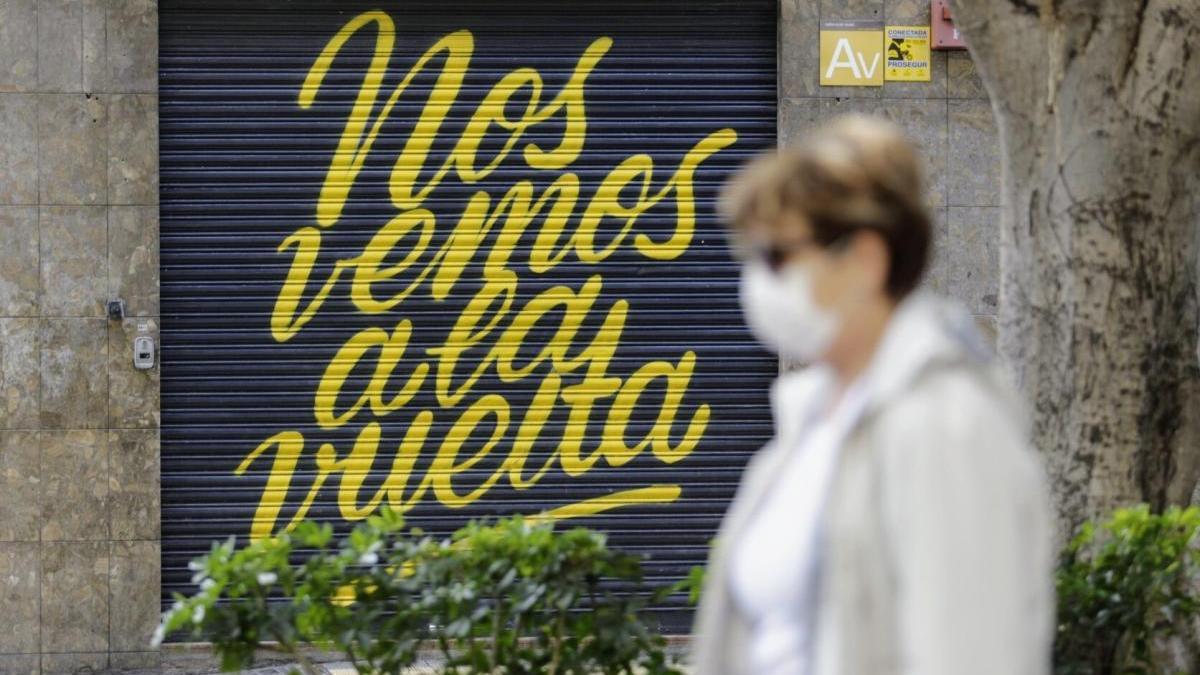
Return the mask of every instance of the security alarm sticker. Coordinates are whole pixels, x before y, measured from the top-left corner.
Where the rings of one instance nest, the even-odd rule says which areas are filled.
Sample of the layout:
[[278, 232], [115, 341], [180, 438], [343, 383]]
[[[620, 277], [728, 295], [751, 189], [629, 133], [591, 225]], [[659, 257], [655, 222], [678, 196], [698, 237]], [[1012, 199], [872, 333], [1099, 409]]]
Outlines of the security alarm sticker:
[[885, 28], [886, 58], [884, 76], [887, 81], [931, 81], [930, 57], [930, 29], [926, 26], [889, 26]]

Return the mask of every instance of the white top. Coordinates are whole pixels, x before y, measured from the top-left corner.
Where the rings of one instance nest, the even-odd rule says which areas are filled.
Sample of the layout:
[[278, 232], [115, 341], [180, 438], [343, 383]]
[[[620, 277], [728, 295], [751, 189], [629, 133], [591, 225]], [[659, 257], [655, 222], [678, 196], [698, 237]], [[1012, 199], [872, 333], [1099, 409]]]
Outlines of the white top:
[[[750, 636], [748, 672], [758, 675], [805, 675], [809, 672], [813, 620], [819, 581], [820, 521], [837, 461], [839, 448], [863, 407], [865, 388], [859, 379], [843, 396], [835, 409], [823, 415], [821, 410], [787, 411], [799, 417], [801, 432], [770, 492], [750, 517], [745, 533], [733, 546], [730, 559], [730, 581], [734, 597], [754, 625]], [[831, 385], [832, 373], [823, 375]], [[816, 397], [823, 404], [827, 397]]]

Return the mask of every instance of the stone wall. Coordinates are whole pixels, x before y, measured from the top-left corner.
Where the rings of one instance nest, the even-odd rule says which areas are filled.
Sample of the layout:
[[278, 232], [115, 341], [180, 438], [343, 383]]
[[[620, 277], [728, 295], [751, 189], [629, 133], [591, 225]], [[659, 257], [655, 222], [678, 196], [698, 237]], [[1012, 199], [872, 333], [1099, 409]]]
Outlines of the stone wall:
[[[153, 0], [0, 0], [0, 627], [0, 673], [60, 673], [153, 665], [158, 660], [147, 644], [159, 614], [158, 371], [138, 372], [131, 364], [131, 337], [139, 328], [154, 333], [158, 314], [157, 9]], [[106, 319], [105, 301], [113, 296], [127, 301], [127, 317], [123, 323]]]
[[[158, 309], [157, 15], [152, 0], [0, 0], [0, 618], [0, 674], [154, 667], [160, 657], [147, 646], [159, 610], [158, 371], [140, 372], [131, 366], [131, 338], [140, 328], [156, 334]], [[929, 2], [917, 0], [781, 0], [779, 137], [784, 142], [827, 117], [851, 111], [882, 115], [898, 122], [920, 142], [926, 154], [938, 231], [929, 285], [963, 300], [993, 334], [997, 299], [998, 151], [989, 104], [966, 52], [935, 53], [931, 83], [889, 83], [881, 88], [821, 88], [817, 86], [818, 28], [820, 19], [879, 18], [892, 23], [927, 23]], [[126, 300], [128, 319], [115, 323], [105, 318], [105, 301], [116, 296]]]

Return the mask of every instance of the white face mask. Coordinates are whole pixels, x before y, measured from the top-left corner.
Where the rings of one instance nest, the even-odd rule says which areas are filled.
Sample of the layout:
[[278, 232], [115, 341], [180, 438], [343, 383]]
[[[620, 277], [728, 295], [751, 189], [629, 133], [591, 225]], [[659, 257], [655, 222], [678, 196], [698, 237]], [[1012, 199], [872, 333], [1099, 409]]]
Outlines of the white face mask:
[[809, 268], [794, 262], [774, 273], [764, 263], [755, 261], [743, 265], [740, 293], [741, 302], [748, 324], [756, 338], [772, 351], [782, 356], [808, 363], [818, 360], [826, 353], [837, 333], [840, 323], [838, 315], [821, 308], [814, 302]]

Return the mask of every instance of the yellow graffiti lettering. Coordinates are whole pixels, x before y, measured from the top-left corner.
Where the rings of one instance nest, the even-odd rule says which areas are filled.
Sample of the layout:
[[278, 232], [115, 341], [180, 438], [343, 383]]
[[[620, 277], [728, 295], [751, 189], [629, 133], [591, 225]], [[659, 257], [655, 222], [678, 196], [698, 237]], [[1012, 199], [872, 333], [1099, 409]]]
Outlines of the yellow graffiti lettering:
[[[514, 68], [486, 88], [474, 109], [463, 110], [458, 96], [471, 71], [476, 39], [467, 29], [448, 33], [429, 45], [402, 75], [388, 73], [396, 45], [396, 22], [380, 9], [353, 16], [325, 45], [306, 74], [296, 99], [301, 110], [314, 108], [326, 80], [361, 77], [316, 198], [313, 224], [302, 223], [277, 246], [291, 260], [268, 319], [273, 340], [287, 343], [309, 325], [338, 289], [357, 316], [354, 333], [333, 351], [312, 394], [312, 411], [318, 435], [353, 425], [354, 443], [347, 449], [311, 438], [294, 429], [277, 432], [244, 457], [234, 474], [245, 477], [258, 462], [268, 471], [250, 529], [252, 540], [295, 527], [323, 495], [333, 493], [342, 520], [362, 520], [385, 503], [404, 513], [428, 497], [447, 508], [462, 508], [481, 500], [504, 479], [514, 490], [530, 490], [553, 471], [578, 479], [603, 462], [622, 468], [640, 456], [669, 466], [695, 452], [712, 418], [709, 405], [688, 396], [698, 365], [694, 351], [637, 365], [617, 358], [630, 312], [629, 300], [605, 294], [603, 264], [621, 249], [656, 264], [683, 256], [696, 236], [696, 174], [710, 157], [738, 141], [734, 129], [716, 129], [690, 147], [674, 168], [657, 166], [649, 153], [634, 153], [601, 172], [571, 170], [588, 148], [587, 82], [614, 43], [599, 36], [581, 52], [560, 90], [547, 93], [544, 75], [532, 67]], [[394, 112], [411, 110], [402, 142], [385, 178], [393, 212], [377, 230], [359, 235], [359, 221], [337, 227], [369, 158], [384, 146], [377, 141]], [[563, 504], [536, 516], [547, 519], [579, 517], [634, 504], [670, 503], [681, 496], [679, 484], [652, 484]], [[448, 332], [432, 335], [405, 303], [419, 294], [447, 311]], [[366, 71], [329, 77], [344, 49], [374, 35]], [[517, 383], [536, 384], [536, 391], [523, 411], [508, 398], [508, 386]], [[564, 265], [563, 281], [526, 286], [525, 274], [544, 275]], [[673, 225], [639, 228], [639, 222], [671, 223], [651, 209], [674, 209]], [[399, 444], [383, 448], [386, 429], [405, 429]], [[590, 336], [580, 334], [602, 314], [601, 326]], [[373, 316], [387, 325], [358, 325], [358, 319]], [[456, 180], [450, 192], [437, 188]]]
[[575, 207], [579, 193], [579, 179], [574, 173], [564, 173], [544, 192], [540, 205], [553, 196], [557, 197], [542, 226], [537, 233], [533, 249], [530, 254], [529, 269], [537, 274], [542, 274], [561, 262], [571, 250], [569, 246], [558, 246], [570, 216]]
[[[250, 530], [250, 539], [256, 540], [269, 536], [273, 533], [277, 519], [285, 503], [295, 470], [304, 448], [304, 439], [301, 433], [293, 431], [283, 431], [265, 440], [242, 461], [234, 472], [238, 477], [246, 473], [253, 461], [269, 450], [274, 449], [274, 457], [267, 482], [254, 515]], [[307, 500], [293, 519], [293, 524], [305, 515], [312, 500]]]
[[[386, 73], [395, 39], [394, 22], [384, 13], [379, 10], [363, 13], [344, 26], [328, 43], [310, 69], [301, 88], [298, 101], [301, 108], [310, 108], [335, 58], [351, 36], [367, 25], [378, 24], [378, 33], [373, 57], [332, 159], [318, 200], [317, 221], [322, 226], [332, 225], [339, 218], [352, 187], [384, 123], [407, 87], [435, 56], [447, 51], [446, 62], [414, 128], [395, 163], [389, 183], [393, 200], [399, 208], [412, 208], [416, 180], [437, 132], [457, 95], [468, 66], [474, 43], [472, 34], [466, 30], [448, 34], [433, 45], [421, 56], [394, 90], [376, 115], [372, 117], [382, 80]], [[422, 199], [446, 174], [444, 166], [418, 193]]]
[[552, 372], [543, 379], [516, 434], [511, 452], [500, 469], [508, 473], [510, 484], [517, 489], [526, 489], [536, 484], [553, 466], [555, 455], [551, 454], [534, 475], [528, 478], [524, 477], [525, 465], [531, 452], [552, 412], [561, 388], [561, 377]]
[[[491, 89], [472, 115], [454, 151], [453, 156], [457, 173], [465, 182], [472, 183], [483, 179], [495, 169], [509, 154], [526, 128], [537, 122], [535, 111], [540, 98], [543, 84], [540, 74], [530, 68], [520, 68], [505, 75], [496, 86]], [[494, 124], [508, 132], [508, 136], [503, 146], [483, 169], [477, 169], [475, 165], [480, 145], [487, 136], [489, 128]], [[524, 87], [530, 87], [529, 99], [523, 115], [516, 120], [509, 120], [505, 114], [505, 108], [516, 93]]]
[[596, 40], [590, 44], [577, 64], [571, 78], [556, 98], [538, 115], [539, 121], [550, 118], [560, 110], [564, 110], [566, 115], [565, 129], [559, 147], [546, 151], [533, 142], [524, 148], [524, 158], [528, 165], [536, 169], [560, 169], [572, 163], [579, 155], [582, 149], [586, 133], [586, 116], [584, 110], [584, 81], [611, 47], [612, 39], [605, 37]]
[[[533, 142], [526, 145], [522, 156], [531, 168], [560, 169], [578, 158], [585, 137], [584, 82], [613, 43], [608, 37], [595, 40], [584, 52], [562, 90], [544, 108], [536, 108], [542, 93], [542, 77], [530, 68], [517, 69], [503, 77], [482, 100], [446, 161], [424, 183], [420, 182], [431, 147], [456, 100], [474, 49], [474, 36], [464, 29], [445, 36], [425, 51], [373, 116], [395, 42], [395, 24], [383, 11], [374, 10], [355, 17], [328, 42], [310, 68], [297, 98], [301, 108], [310, 109], [339, 52], [355, 33], [373, 24], [378, 28], [374, 52], [323, 182], [317, 209], [317, 221], [322, 227], [332, 225], [340, 216], [353, 185], [386, 120], [409, 85], [439, 55], [447, 53], [436, 82], [388, 178], [390, 195], [397, 209], [416, 208], [453, 168], [464, 183], [477, 183], [499, 166], [528, 128], [563, 111], [566, 123], [559, 146], [546, 151]], [[509, 133], [503, 148], [481, 169], [474, 167], [480, 144], [493, 123]], [[523, 115], [517, 120], [507, 119], [504, 109], [516, 92], [527, 87], [531, 90]]]
[[[385, 391], [394, 370], [403, 356], [411, 337], [412, 321], [404, 320], [397, 324], [391, 334], [379, 328], [364, 329], [347, 340], [329, 363], [319, 383], [314, 399], [314, 417], [321, 428], [337, 428], [353, 418], [368, 401], [376, 415], [383, 415], [401, 408], [413, 397], [423, 382], [430, 368], [426, 363], [418, 364], [401, 390], [389, 399], [385, 399]], [[337, 401], [350, 374], [367, 353], [374, 348], [379, 348], [380, 352], [375, 369], [367, 386], [348, 409], [340, 414], [336, 412]]]
[[694, 146], [685, 156], [673, 176], [658, 194], [650, 198], [652, 202], [657, 202], [673, 189], [676, 197], [677, 223], [670, 239], [657, 243], [644, 233], [638, 233], [635, 237], [635, 246], [640, 253], [655, 260], [671, 260], [679, 256], [690, 245], [695, 227], [694, 175], [701, 163], [712, 155], [736, 142], [737, 134], [733, 129], [723, 129], [709, 135]]
[[[566, 286], [556, 286], [544, 291], [534, 298], [519, 311], [509, 326], [500, 336], [492, 350], [498, 375], [503, 381], [515, 381], [529, 375], [547, 358], [554, 359], [557, 372], [568, 372], [574, 368], [567, 361], [567, 351], [583, 321], [598, 297], [601, 286], [601, 277], [593, 274], [578, 292]], [[522, 366], [516, 366], [516, 359], [522, 345], [539, 321], [560, 306], [563, 310], [561, 322], [555, 332], [538, 354]]]
[[284, 240], [277, 249], [280, 253], [291, 247], [296, 248], [287, 276], [276, 298], [270, 321], [272, 335], [277, 342], [285, 342], [295, 335], [313, 316], [332, 290], [343, 268], [341, 264], [337, 265], [313, 298], [297, 317], [296, 313], [299, 309], [310, 276], [319, 254], [321, 234], [316, 228], [306, 227], [298, 230]]
[[364, 519], [377, 509], [386, 497], [390, 506], [401, 513], [411, 510], [429, 487], [430, 480], [423, 481], [411, 495], [405, 496], [404, 492], [407, 488], [415, 464], [432, 424], [432, 412], [422, 410], [410, 425], [397, 451], [386, 480], [365, 505], [361, 504], [359, 495], [367, 478], [372, 471], [378, 451], [382, 431], [379, 422], [370, 422], [360, 432], [351, 451], [346, 457], [339, 459], [332, 445], [326, 444], [320, 448], [316, 459], [318, 474], [310, 491], [310, 496], [323, 485], [327, 477], [341, 473], [337, 494], [340, 515], [346, 520], [353, 521]]
[[[447, 434], [434, 460], [430, 470], [435, 497], [444, 505], [451, 508], [461, 508], [479, 499], [502, 475], [501, 471], [496, 471], [472, 491], [466, 494], [460, 494], [455, 491], [452, 482], [453, 477], [469, 470], [490, 453], [503, 437], [509, 425], [509, 405], [502, 396], [490, 394], [479, 399], [468, 408]], [[477, 452], [467, 459], [460, 462], [456, 459], [464, 444], [483, 420], [490, 416], [495, 418], [493, 430], [489, 438]]]
[[[647, 363], [626, 380], [617, 394], [613, 407], [604, 428], [600, 451], [611, 466], [622, 466], [649, 445], [657, 458], [665, 463], [674, 463], [691, 453], [700, 439], [710, 416], [709, 405], [700, 406], [689, 423], [680, 443], [674, 446], [670, 445], [670, 435], [675, 417], [694, 370], [695, 353], [688, 351], [676, 366], [662, 361]], [[658, 412], [655, 423], [646, 437], [632, 447], [625, 444], [625, 432], [635, 410], [639, 398], [651, 381], [657, 378], [667, 378], [667, 388], [664, 401]]]
[[[490, 357], [480, 359], [472, 372], [459, 387], [454, 388], [454, 375], [459, 358], [466, 352], [481, 343], [496, 327], [509, 311], [516, 292], [517, 280], [515, 274], [508, 272], [495, 278], [487, 279], [482, 289], [468, 302], [467, 306], [459, 316], [444, 345], [427, 349], [429, 355], [439, 357], [435, 389], [440, 404], [444, 407], [452, 407], [464, 398], [474, 384], [490, 365]], [[481, 328], [478, 324], [487, 317], [487, 321]], [[492, 309], [498, 302], [499, 308]]]
[[377, 508], [385, 495], [385, 490], [379, 490], [365, 506], [360, 506], [358, 496], [373, 466], [378, 449], [382, 432], [381, 425], [377, 422], [370, 422], [361, 430], [350, 452], [346, 457], [338, 459], [332, 445], [326, 444], [319, 449], [316, 462], [319, 472], [324, 475], [341, 474], [337, 495], [340, 514], [345, 519], [351, 521], [363, 519]]
[[347, 41], [357, 32], [368, 25], [376, 24], [377, 32], [375, 50], [343, 132], [321, 189], [317, 210], [317, 222], [325, 227], [336, 221], [341, 212], [354, 180], [363, 164], [380, 126], [376, 123], [365, 140], [363, 136], [389, 62], [395, 39], [394, 23], [386, 13], [377, 10], [363, 13], [346, 24], [326, 45], [307, 74], [298, 96], [299, 107], [306, 109], [313, 105], [318, 91], [336, 56]]
[[[376, 232], [362, 253], [350, 262], [356, 267], [351, 288], [351, 299], [360, 310], [366, 313], [380, 313], [388, 311], [408, 297], [425, 276], [424, 271], [405, 288], [382, 301], [376, 299], [371, 288], [373, 284], [391, 281], [403, 274], [422, 254], [433, 235], [435, 220], [433, 214], [423, 209], [415, 209], [396, 216]], [[417, 231], [417, 241], [408, 246], [408, 253], [395, 264], [384, 266], [385, 262], [403, 241]]]
[[578, 363], [588, 362], [588, 368], [582, 382], [564, 388], [562, 398], [570, 407], [568, 422], [559, 446], [560, 459], [564, 472], [571, 476], [579, 476], [588, 471], [600, 456], [599, 449], [586, 457], [582, 456], [584, 434], [590, 420], [592, 409], [597, 400], [611, 396], [619, 390], [621, 383], [620, 378], [609, 376], [607, 372], [615, 353], [628, 314], [628, 301], [620, 300], [613, 305], [595, 337], [576, 359]]
[[[690, 243], [695, 229], [693, 183], [695, 170], [704, 159], [736, 141], [736, 133], [727, 129], [709, 135], [689, 151], [674, 174], [660, 190], [653, 194], [649, 193], [654, 168], [652, 159], [647, 155], [635, 155], [624, 160], [604, 178], [586, 209], [572, 240], [577, 257], [583, 262], [598, 263], [610, 256], [624, 240], [641, 214], [674, 192], [676, 196], [677, 220], [672, 236], [665, 242], [656, 242], [642, 232], [634, 239], [637, 250], [647, 257], [658, 260], [671, 260], [681, 255]], [[623, 221], [623, 225], [604, 247], [596, 251], [595, 243], [600, 223], [608, 216]], [[621, 203], [621, 196], [632, 185], [636, 194], [633, 204]]]

